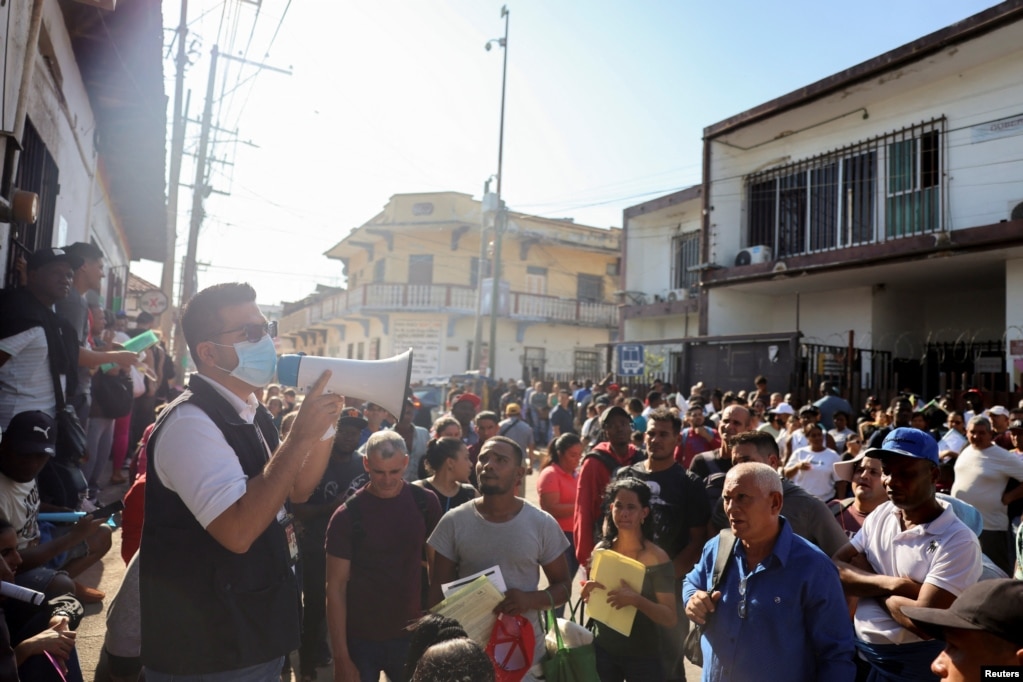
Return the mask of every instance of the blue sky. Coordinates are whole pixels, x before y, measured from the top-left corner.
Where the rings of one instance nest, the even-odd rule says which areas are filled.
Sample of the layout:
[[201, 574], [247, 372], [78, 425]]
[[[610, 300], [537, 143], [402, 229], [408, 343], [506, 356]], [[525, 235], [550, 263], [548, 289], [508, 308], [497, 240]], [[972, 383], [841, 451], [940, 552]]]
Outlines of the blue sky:
[[[211, 183], [217, 191], [206, 203], [208, 216], [199, 240], [200, 287], [234, 279], [252, 282], [263, 304], [299, 299], [319, 284], [344, 285], [340, 264], [321, 255], [351, 229], [374, 217], [395, 193], [452, 190], [480, 196], [485, 178], [497, 172], [502, 50], [483, 50], [486, 40], [503, 36], [502, 3], [489, 0], [342, 0], [327, 2], [263, 0], [257, 16], [255, 4], [220, 0], [190, 0], [190, 118], [199, 119], [213, 43], [224, 51], [293, 70], [288, 76], [221, 59], [216, 123], [259, 147], [239, 144], [223, 133], [213, 148], [218, 159]], [[783, 3], [577, 0], [517, 0], [511, 3], [503, 185], [504, 199], [512, 209], [599, 226], [620, 226], [623, 208], [700, 182], [702, 128], [861, 62], [993, 6], [990, 0], [862, 0], [856, 4], [798, 0]], [[182, 188], [177, 259], [183, 258], [191, 195]], [[160, 282], [160, 264], [140, 262], [131, 269], [152, 282]], [[164, 2], [165, 25], [176, 25], [180, 6], [173, 0]], [[191, 184], [195, 170], [186, 156], [181, 181]], [[166, 62], [167, 96], [173, 96], [173, 63]], [[195, 148], [199, 126], [189, 125], [187, 146]]]

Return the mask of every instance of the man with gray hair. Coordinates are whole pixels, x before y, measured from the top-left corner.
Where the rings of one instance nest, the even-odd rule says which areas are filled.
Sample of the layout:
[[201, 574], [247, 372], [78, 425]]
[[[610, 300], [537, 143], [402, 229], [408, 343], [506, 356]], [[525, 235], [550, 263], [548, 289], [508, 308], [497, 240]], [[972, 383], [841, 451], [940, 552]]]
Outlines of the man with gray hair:
[[700, 561], [685, 578], [682, 591], [687, 617], [702, 628], [703, 680], [747, 680], [763, 678], [766, 672], [790, 680], [825, 680], [852, 681], [855, 677], [853, 633], [836, 567], [823, 552], [793, 532], [787, 520], [781, 516], [783, 500], [782, 483], [776, 470], [763, 463], [749, 462], [733, 465], [726, 475], [722, 495], [731, 533], [724, 531], [705, 545]]
[[422, 616], [422, 571], [425, 543], [441, 516], [440, 505], [435, 493], [409, 484], [402, 478], [409, 461], [404, 437], [393, 431], [378, 431], [369, 437], [363, 462], [369, 481], [336, 511], [330, 521], [326, 536], [327, 568], [327, 618], [335, 669], [334, 679], [377, 682], [382, 671], [392, 680], [401, 679], [408, 646], [407, 625]]
[[983, 515], [983, 530], [980, 535], [980, 542], [983, 552], [1000, 568], [1011, 576], [1016, 559], [1010, 531], [1007, 505], [1023, 495], [1023, 486], [1016, 487], [1012, 492], [1006, 493], [1006, 487], [1010, 480], [1023, 481], [1023, 460], [994, 443], [994, 435], [991, 423], [987, 418], [979, 415], [970, 419], [967, 428], [968, 446], [963, 449], [954, 462], [955, 480], [951, 489], [951, 495], [974, 506]]

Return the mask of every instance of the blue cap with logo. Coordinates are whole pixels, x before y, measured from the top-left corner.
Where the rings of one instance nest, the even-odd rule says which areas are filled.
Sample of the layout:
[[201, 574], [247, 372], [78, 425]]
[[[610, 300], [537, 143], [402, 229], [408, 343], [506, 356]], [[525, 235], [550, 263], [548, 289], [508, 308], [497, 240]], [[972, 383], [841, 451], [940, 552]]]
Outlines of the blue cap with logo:
[[937, 443], [931, 435], [921, 430], [908, 427], [900, 427], [892, 430], [885, 438], [880, 448], [868, 449], [864, 454], [881, 458], [887, 455], [896, 455], [927, 460], [936, 465], [940, 463]]

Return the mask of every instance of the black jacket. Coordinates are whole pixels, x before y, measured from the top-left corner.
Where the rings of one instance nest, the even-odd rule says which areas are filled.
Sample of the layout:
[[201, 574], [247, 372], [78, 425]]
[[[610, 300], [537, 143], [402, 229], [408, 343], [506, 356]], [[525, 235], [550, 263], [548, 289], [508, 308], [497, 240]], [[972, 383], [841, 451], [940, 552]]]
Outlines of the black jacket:
[[182, 675], [223, 672], [267, 662], [298, 648], [300, 632], [299, 594], [283, 525], [272, 521], [247, 552], [239, 555], [223, 547], [201, 526], [176, 493], [166, 489], [157, 472], [155, 450], [166, 416], [183, 403], [193, 404], [203, 410], [222, 432], [249, 478], [261, 474], [268, 459], [256, 430], [257, 424], [272, 452], [280, 442], [269, 411], [260, 406], [253, 426], [239, 417], [233, 406], [205, 381], [192, 379], [188, 390], [162, 413], [149, 442], [144, 524], [140, 552], [140, 589], [142, 620], [142, 656], [144, 665], [160, 672]]

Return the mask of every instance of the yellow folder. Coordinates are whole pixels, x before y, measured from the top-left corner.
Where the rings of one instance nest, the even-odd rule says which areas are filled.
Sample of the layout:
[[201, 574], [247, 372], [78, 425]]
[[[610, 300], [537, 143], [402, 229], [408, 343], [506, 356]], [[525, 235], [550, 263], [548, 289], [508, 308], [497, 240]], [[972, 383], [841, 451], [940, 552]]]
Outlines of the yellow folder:
[[[594, 551], [591, 574], [591, 579], [604, 585], [607, 590], [619, 588], [622, 580], [638, 594], [642, 591], [647, 566], [640, 562], [613, 551], [604, 549]], [[630, 605], [617, 610], [607, 602], [606, 592], [595, 589], [590, 595], [587, 607], [591, 617], [627, 637], [630, 635], [637, 609]]]

